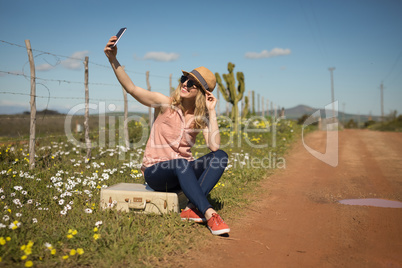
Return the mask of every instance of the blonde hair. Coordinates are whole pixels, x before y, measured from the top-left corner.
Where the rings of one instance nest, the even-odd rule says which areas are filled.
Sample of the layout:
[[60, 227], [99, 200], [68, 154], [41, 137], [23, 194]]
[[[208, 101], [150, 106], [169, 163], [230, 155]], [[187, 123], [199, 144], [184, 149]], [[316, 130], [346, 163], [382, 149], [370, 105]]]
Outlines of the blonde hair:
[[[207, 126], [208, 118], [208, 112], [206, 106], [206, 99], [205, 94], [201, 88], [199, 88], [198, 92], [195, 99], [194, 121], [191, 126], [195, 129], [202, 129], [206, 127]], [[175, 91], [172, 92], [171, 97], [172, 101], [171, 102], [171, 107], [174, 111], [175, 108], [181, 109], [184, 113], [184, 108], [182, 105], [182, 100], [180, 94], [182, 84], [180, 82], [179, 84]]]

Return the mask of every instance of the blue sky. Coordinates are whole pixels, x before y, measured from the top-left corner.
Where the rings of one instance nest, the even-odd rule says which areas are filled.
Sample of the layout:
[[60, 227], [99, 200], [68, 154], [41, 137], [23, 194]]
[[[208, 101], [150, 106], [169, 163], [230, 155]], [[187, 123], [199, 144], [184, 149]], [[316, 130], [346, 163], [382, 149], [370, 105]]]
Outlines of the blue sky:
[[[335, 100], [339, 101], [339, 110], [347, 113], [380, 115], [380, 83], [384, 84], [384, 111], [387, 115], [392, 109], [402, 113], [402, 34], [402, 0], [328, 1], [324, 0], [260, 1], [125, 1], [0, 1], [0, 113], [29, 110], [29, 96], [30, 88], [29, 79], [17, 74], [30, 74], [24, 40], [29, 39], [35, 55], [36, 76], [44, 80], [38, 80], [37, 95], [51, 98], [37, 98], [38, 111], [45, 108], [66, 111], [83, 102], [84, 92], [84, 71], [82, 62], [64, 57], [81, 58], [89, 56], [89, 79], [90, 97], [108, 104], [113, 103], [120, 109], [123, 105], [122, 92], [103, 52], [106, 41], [122, 27], [127, 27], [127, 31], [118, 45], [118, 58], [136, 84], [146, 88], [145, 72], [149, 71], [152, 90], [168, 94], [169, 74], [173, 75], [173, 86], [177, 85], [182, 69], [190, 71], [202, 65], [219, 74], [227, 73], [227, 62], [234, 62], [236, 71], [244, 72], [247, 92], [252, 90], [281, 107], [289, 108], [302, 104], [321, 109], [331, 102], [331, 88], [329, 67], [335, 67], [334, 76]], [[130, 111], [148, 111], [131, 97], [129, 103]]]

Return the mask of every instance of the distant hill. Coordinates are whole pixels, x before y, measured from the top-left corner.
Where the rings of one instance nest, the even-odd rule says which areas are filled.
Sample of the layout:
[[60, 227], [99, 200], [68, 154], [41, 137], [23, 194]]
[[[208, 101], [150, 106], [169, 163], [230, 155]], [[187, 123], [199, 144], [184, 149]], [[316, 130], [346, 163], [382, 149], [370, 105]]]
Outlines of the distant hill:
[[[39, 115], [59, 115], [60, 113], [58, 111], [45, 109], [41, 111], [37, 111], [36, 114]], [[24, 111], [23, 114], [28, 115], [30, 114], [30, 111]]]
[[313, 108], [305, 105], [299, 105], [293, 108], [285, 109], [285, 116], [290, 119], [296, 119], [306, 114], [309, 115], [313, 114], [314, 112], [318, 110], [318, 109]]
[[[286, 118], [291, 119], [297, 119], [305, 115], [311, 115], [318, 110], [322, 111], [321, 112], [321, 117], [326, 117], [325, 110], [311, 107], [306, 105], [297, 105], [297, 106], [290, 108], [285, 109], [285, 114]], [[349, 121], [351, 118], [355, 121], [365, 122], [369, 120], [370, 116], [368, 115], [345, 114], [338, 110], [338, 119], [341, 121]], [[0, 107], [0, 115], [12, 115], [21, 114], [28, 115], [31, 113], [25, 109], [21, 110], [21, 107], [15, 107], [9, 106], [7, 107]], [[37, 115], [43, 115], [47, 116], [52, 115], [60, 115], [67, 114], [68, 110], [64, 111], [64, 110], [59, 111], [46, 109], [41, 111], [37, 111]], [[140, 112], [129, 112], [129, 116], [134, 115], [146, 115], [146, 113]], [[122, 112], [113, 112], [111, 113], [107, 113], [107, 115], [119, 115], [124, 113]], [[380, 116], [371, 116], [372, 120], [376, 121], [380, 121]], [[78, 116], [83, 115], [83, 111], [79, 112], [81, 113], [75, 114]], [[91, 110], [89, 115], [96, 115]], [[280, 110], [278, 110], [278, 115], [280, 114]], [[273, 114], [272, 110], [270, 114]]]
[[[326, 114], [325, 113], [325, 109], [322, 109], [314, 108], [304, 105], [299, 105], [293, 108], [285, 109], [285, 114], [286, 118], [291, 119], [297, 119], [301, 117], [306, 114], [307, 115], [311, 115], [320, 109], [321, 117], [325, 118]], [[370, 117], [374, 120], [376, 121], [380, 120], [380, 117], [378, 116], [360, 115], [344, 113], [340, 111], [338, 111], [338, 116], [337, 116], [340, 121], [348, 121], [352, 119], [357, 122], [357, 121], [364, 122], [368, 121]]]

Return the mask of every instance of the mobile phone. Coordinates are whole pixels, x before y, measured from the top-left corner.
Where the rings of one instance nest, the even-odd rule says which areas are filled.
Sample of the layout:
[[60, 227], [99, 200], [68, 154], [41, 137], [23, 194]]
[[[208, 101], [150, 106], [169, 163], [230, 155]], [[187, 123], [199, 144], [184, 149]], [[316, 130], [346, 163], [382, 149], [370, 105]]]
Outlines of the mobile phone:
[[111, 47], [115, 47], [118, 42], [124, 33], [127, 29], [126, 27], [122, 28], [121, 28], [116, 35], [117, 36], [117, 40], [116, 41]]

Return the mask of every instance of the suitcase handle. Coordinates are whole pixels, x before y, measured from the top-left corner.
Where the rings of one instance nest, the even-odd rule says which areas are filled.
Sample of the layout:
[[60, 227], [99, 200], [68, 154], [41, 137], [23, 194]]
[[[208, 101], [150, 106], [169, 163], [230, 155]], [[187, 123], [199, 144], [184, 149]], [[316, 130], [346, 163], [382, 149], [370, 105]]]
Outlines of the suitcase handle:
[[141, 210], [145, 210], [146, 204], [146, 203], [150, 203], [152, 201], [148, 200], [148, 199], [143, 202], [142, 203], [142, 198], [138, 198], [134, 197], [133, 200], [133, 201], [128, 198], [125, 199], [125, 200], [128, 204], [128, 208], [130, 209]]
[[128, 203], [128, 207], [131, 209], [141, 210], [145, 210], [146, 205], [146, 201], [142, 202], [130, 202]]

